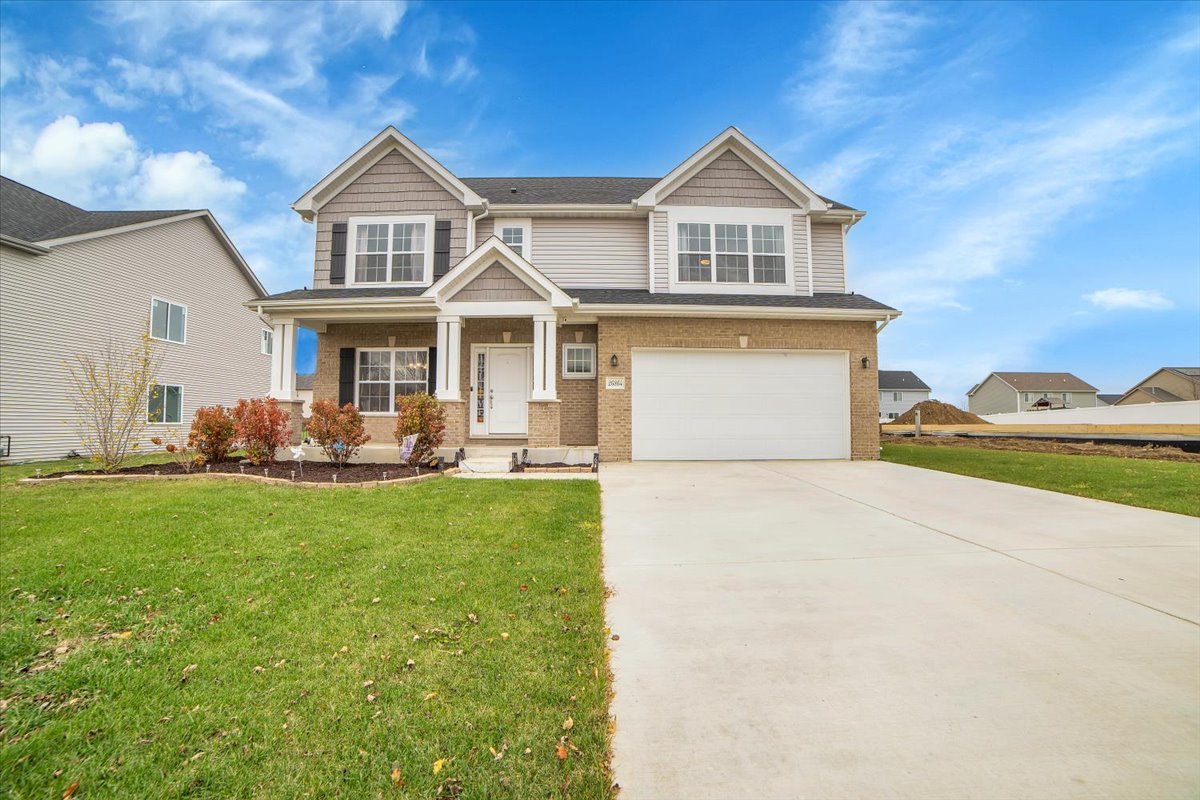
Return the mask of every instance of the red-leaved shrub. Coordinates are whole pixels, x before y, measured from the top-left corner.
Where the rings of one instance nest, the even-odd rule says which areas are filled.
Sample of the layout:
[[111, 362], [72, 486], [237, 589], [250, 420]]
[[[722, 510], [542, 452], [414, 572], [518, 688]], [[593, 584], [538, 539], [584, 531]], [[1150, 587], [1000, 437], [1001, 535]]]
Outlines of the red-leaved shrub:
[[371, 438], [365, 431], [362, 415], [351, 402], [340, 408], [333, 401], [321, 400], [311, 403], [311, 415], [307, 425], [308, 434], [321, 448], [331, 463], [340, 468]]
[[197, 451], [201, 463], [219, 463], [227, 460], [229, 453], [233, 448], [237, 435], [234, 419], [226, 408], [220, 405], [197, 408], [186, 444]]
[[400, 445], [406, 436], [416, 434], [417, 438], [408, 463], [413, 466], [428, 462], [432, 456], [435, 449], [441, 446], [445, 433], [445, 411], [437, 399], [425, 393], [397, 396], [396, 401], [398, 410], [395, 431], [396, 440]]
[[290, 414], [279, 407], [274, 398], [261, 399], [256, 398], [250, 400], [240, 399], [234, 409], [232, 415], [234, 420], [237, 439], [246, 451], [247, 460], [254, 465], [273, 464], [275, 450], [288, 444], [290, 440]]

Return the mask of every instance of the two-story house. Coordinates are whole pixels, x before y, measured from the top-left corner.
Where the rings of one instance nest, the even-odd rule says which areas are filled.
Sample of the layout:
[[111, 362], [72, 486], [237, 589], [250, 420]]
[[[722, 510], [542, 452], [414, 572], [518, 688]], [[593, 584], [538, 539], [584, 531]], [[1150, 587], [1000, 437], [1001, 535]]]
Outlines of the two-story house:
[[1200, 367], [1162, 367], [1117, 398], [1111, 404], [1120, 406], [1152, 403], [1200, 400]]
[[911, 371], [891, 370], [879, 370], [880, 422], [885, 423], [896, 419], [918, 403], [930, 399], [931, 388]]
[[597, 446], [602, 460], [685, 459], [876, 458], [878, 454], [876, 332], [900, 312], [846, 289], [845, 240], [864, 213], [818, 195], [734, 127], [725, 130], [664, 176], [655, 178], [459, 178], [391, 126], [372, 139], [296, 201], [292, 208], [317, 227], [313, 287], [261, 297], [250, 305], [271, 319], [279, 342], [272, 371], [272, 395], [295, 403], [295, 336], [300, 325], [318, 331], [314, 397], [358, 404], [376, 441], [391, 441], [396, 396], [418, 391], [434, 392], [447, 409], [446, 446], [516, 442], [530, 447]]
[[968, 391], [968, 410], [977, 415], [1066, 408], [1088, 408], [1097, 406], [1097, 388], [1070, 373], [1038, 372], [992, 372], [985, 379]]
[[266, 291], [209, 211], [87, 211], [12, 180], [0, 177], [0, 443], [11, 461], [62, 458], [83, 447], [75, 428], [74, 391], [66, 365], [78, 354], [95, 354], [110, 342], [125, 353], [148, 333], [159, 365], [156, 388], [147, 402], [148, 438], [178, 428], [186, 434], [198, 406], [233, 403], [240, 397], [262, 397], [268, 389], [274, 332], [244, 303]]

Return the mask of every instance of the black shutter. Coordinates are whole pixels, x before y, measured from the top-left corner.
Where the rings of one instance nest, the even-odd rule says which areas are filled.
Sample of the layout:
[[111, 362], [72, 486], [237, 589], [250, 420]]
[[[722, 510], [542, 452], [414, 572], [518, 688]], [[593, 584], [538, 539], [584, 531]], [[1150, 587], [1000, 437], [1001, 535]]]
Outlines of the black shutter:
[[435, 224], [434, 249], [434, 266], [433, 277], [435, 281], [449, 272], [450, 268], [450, 254], [451, 220], [438, 220]]
[[339, 380], [339, 394], [338, 403], [339, 407], [354, 402], [354, 397], [356, 362], [356, 348], [340, 348]]
[[430, 347], [428, 351], [427, 388], [427, 393], [432, 396], [437, 396], [437, 347]]
[[344, 284], [346, 272], [347, 237], [348, 223], [334, 223], [332, 227], [332, 235], [330, 259], [330, 283], [339, 284]]

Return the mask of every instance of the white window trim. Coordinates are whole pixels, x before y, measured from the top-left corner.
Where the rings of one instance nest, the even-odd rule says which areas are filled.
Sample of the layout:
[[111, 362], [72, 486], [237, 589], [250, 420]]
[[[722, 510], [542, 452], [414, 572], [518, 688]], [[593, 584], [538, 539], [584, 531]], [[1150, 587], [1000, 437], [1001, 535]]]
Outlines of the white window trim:
[[[180, 303], [161, 297], [152, 295], [151, 299], [148, 329], [149, 337], [153, 340], [179, 345], [187, 345], [187, 334], [188, 322], [190, 318], [190, 312], [187, 305]], [[183, 341], [178, 341], [172, 340], [168, 338], [161, 338], [153, 335], [153, 317], [154, 305], [155, 301], [183, 308], [184, 315]], [[169, 322], [170, 312], [168, 308], [168, 324], [167, 326], [168, 334], [170, 329]]]
[[262, 328], [260, 336], [260, 350], [262, 355], [271, 355], [273, 350], [274, 343], [273, 338], [274, 331], [269, 328]]
[[[784, 208], [750, 208], [683, 206], [668, 206], [668, 286], [671, 293], [735, 294], [795, 294], [797, 290], [795, 280], [795, 260], [793, 230], [793, 215], [796, 209]], [[678, 281], [678, 227], [679, 223], [724, 224], [747, 225], [749, 271], [750, 283], [716, 283], [715, 262], [712, 266], [713, 281], [708, 282]], [[753, 239], [751, 225], [782, 226], [784, 238], [784, 283], [753, 283]], [[710, 227], [710, 242], [715, 254], [716, 240], [715, 227]]]
[[[432, 286], [434, 244], [436, 215], [419, 215], [383, 216], [351, 216], [347, 221], [347, 245], [346, 286]], [[386, 281], [372, 282], [355, 280], [357, 255], [357, 229], [358, 225], [381, 224], [395, 225], [406, 223], [425, 223], [424, 277], [422, 281]], [[388, 259], [388, 274], [391, 275], [391, 252], [389, 244]], [[389, 242], [392, 242], [392, 230], [389, 226]]]
[[[562, 366], [561, 375], [564, 380], [595, 380], [597, 373], [597, 347], [595, 343], [564, 343], [562, 346]], [[590, 373], [583, 374], [579, 373], [568, 373], [567, 369], [568, 357], [568, 350], [572, 348], [587, 349], [591, 351], [591, 362], [592, 368]]]
[[531, 218], [498, 218], [495, 223], [495, 236], [504, 242], [503, 228], [522, 228], [523, 234], [521, 256], [528, 262], [533, 263], [533, 249], [532, 222]]
[[[183, 424], [184, 414], [184, 406], [185, 390], [183, 384], [157, 383], [152, 382], [151, 387], [147, 396], [146, 407], [146, 416], [147, 424], [151, 426], [179, 426]], [[150, 421], [150, 405], [152, 392], [155, 385], [163, 387], [164, 392], [169, 387], [174, 387], [179, 389], [180, 401], [180, 420], [177, 422], [162, 421], [158, 422]], [[164, 417], [166, 413], [165, 398], [164, 400]]]
[[892, 398], [893, 402], [903, 402], [903, 392], [892, 391]]
[[[394, 371], [395, 353], [399, 351], [424, 351], [426, 355], [427, 370], [426, 387], [425, 391], [428, 391], [428, 371], [431, 365], [429, 358], [429, 346], [398, 346], [391, 347], [368, 347], [356, 348], [355, 355], [354, 403], [364, 417], [387, 417], [396, 415], [395, 386]], [[385, 412], [375, 411], [369, 412], [361, 410], [359, 399], [359, 392], [361, 381], [359, 377], [360, 364], [359, 355], [364, 352], [383, 352], [392, 353], [392, 359], [391, 370], [393, 377], [390, 383], [393, 388], [392, 392], [389, 396], [389, 404], [390, 410]]]

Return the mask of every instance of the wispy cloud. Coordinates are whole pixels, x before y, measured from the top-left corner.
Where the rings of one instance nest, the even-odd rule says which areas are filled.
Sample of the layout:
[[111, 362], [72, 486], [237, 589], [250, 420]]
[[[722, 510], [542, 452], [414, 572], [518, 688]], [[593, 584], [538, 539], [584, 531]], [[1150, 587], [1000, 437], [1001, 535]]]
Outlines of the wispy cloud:
[[1175, 305], [1158, 291], [1141, 289], [1117, 288], [1109, 288], [1092, 292], [1084, 295], [1084, 299], [1093, 305], [1105, 310], [1166, 310], [1171, 308]]

